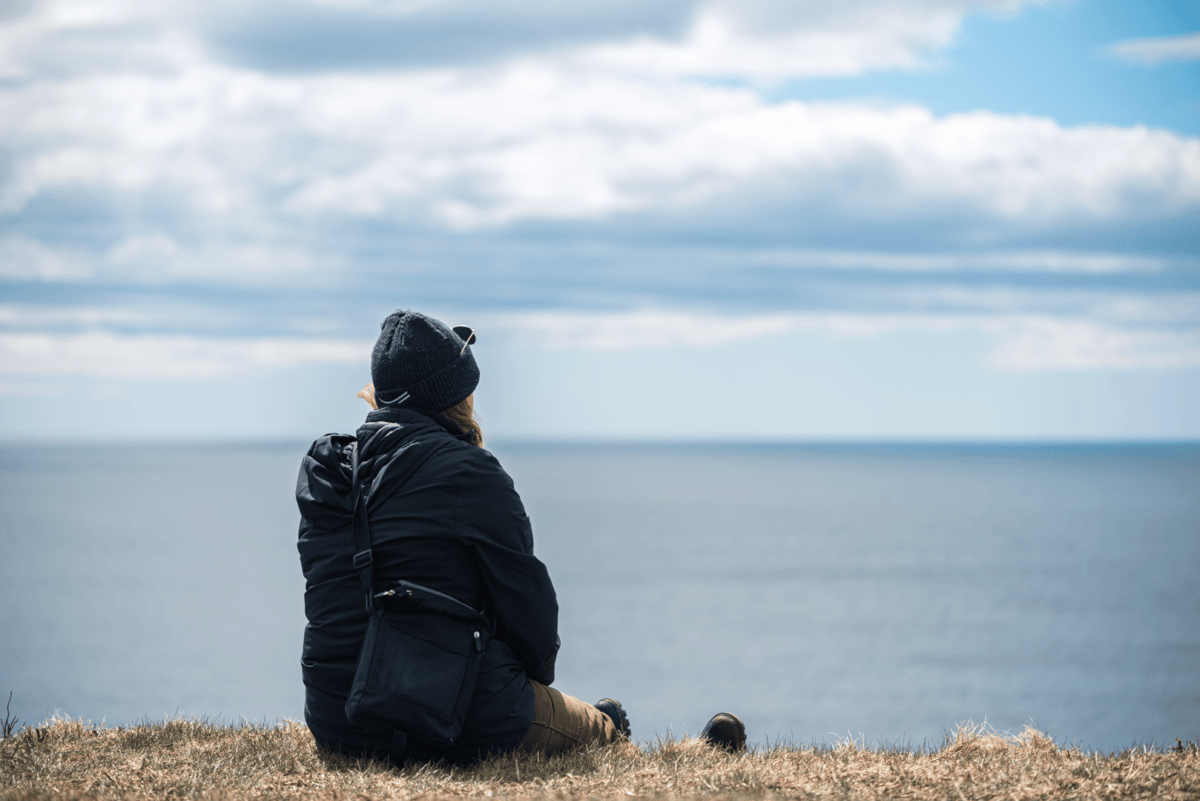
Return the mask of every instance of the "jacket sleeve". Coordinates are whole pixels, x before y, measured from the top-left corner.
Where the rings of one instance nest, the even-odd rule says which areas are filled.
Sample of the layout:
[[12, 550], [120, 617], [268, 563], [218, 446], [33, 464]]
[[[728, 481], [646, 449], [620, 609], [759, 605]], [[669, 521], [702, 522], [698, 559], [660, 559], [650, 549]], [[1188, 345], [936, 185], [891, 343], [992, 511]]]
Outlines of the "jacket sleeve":
[[475, 557], [497, 627], [496, 635], [509, 646], [524, 666], [529, 678], [547, 685], [553, 683], [555, 661], [559, 645], [557, 629], [558, 607], [555, 591], [546, 568], [534, 555], [530, 521], [511, 479], [491, 454], [479, 449], [471, 458], [460, 463], [456, 527]]

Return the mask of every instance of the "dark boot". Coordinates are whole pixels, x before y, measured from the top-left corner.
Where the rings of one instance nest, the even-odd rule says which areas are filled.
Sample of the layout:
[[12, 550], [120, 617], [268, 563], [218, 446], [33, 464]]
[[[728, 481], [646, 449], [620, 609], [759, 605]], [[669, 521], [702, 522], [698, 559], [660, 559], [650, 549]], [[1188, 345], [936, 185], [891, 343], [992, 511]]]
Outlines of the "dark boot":
[[729, 713], [719, 713], [711, 718], [700, 734], [700, 739], [705, 740], [711, 744], [730, 752], [740, 751], [745, 748], [746, 740], [745, 726], [739, 718]]
[[628, 717], [620, 702], [614, 699], [606, 698], [599, 701], [594, 704], [595, 708], [607, 715], [612, 721], [618, 732], [628, 740], [631, 736], [631, 732]]

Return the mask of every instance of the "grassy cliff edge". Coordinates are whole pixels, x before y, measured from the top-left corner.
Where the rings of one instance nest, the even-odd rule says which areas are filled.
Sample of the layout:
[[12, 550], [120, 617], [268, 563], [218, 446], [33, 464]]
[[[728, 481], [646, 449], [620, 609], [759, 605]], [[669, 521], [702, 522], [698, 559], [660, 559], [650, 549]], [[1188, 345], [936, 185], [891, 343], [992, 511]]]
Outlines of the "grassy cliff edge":
[[53, 721], [0, 740], [0, 801], [71, 798], [90, 799], [208, 798], [435, 799], [439, 798], [522, 799], [664, 797], [695, 798], [1027, 799], [1044, 798], [1113, 798], [1200, 799], [1200, 749], [1193, 743], [1162, 750], [1142, 747], [1111, 754], [1088, 753], [1060, 746], [1031, 728], [1012, 737], [965, 724], [935, 749], [870, 748], [849, 740], [833, 746], [761, 746], [737, 755], [725, 754], [694, 740], [665, 740], [640, 747], [627, 743], [555, 759], [505, 756], [467, 770], [436, 765], [396, 766], [330, 756], [319, 752], [304, 724], [226, 726], [205, 721], [180, 719], [116, 729], [69, 720]]

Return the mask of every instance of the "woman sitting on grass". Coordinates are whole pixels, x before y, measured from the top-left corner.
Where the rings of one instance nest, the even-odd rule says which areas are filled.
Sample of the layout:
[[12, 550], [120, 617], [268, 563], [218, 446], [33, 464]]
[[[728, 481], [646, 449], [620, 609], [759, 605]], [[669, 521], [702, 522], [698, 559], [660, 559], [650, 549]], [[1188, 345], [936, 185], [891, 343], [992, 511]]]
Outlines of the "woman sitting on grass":
[[[558, 648], [556, 593], [545, 566], [534, 556], [531, 525], [510, 477], [486, 449], [473, 410], [473, 393], [480, 377], [470, 346], [476, 339], [470, 328], [454, 327], [412, 311], [397, 311], [386, 319], [372, 355], [372, 384], [360, 394], [373, 407], [356, 436], [327, 435], [315, 441], [302, 463], [296, 494], [302, 517], [298, 544], [306, 585], [306, 627], [302, 659], [307, 723], [320, 747], [350, 754], [407, 759], [463, 761], [514, 749], [555, 754], [630, 737], [628, 719], [619, 702], [608, 698], [591, 705], [551, 688]], [[481, 662], [462, 729], [451, 745], [429, 743], [407, 733], [350, 720], [346, 708], [368, 625], [363, 586], [355, 563], [353, 461], [357, 454], [359, 485], [370, 488], [366, 508], [374, 582], [383, 587], [404, 580], [457, 600], [486, 615], [492, 633]], [[717, 715], [702, 735], [720, 746], [740, 749], [746, 740], [741, 722], [731, 715]]]

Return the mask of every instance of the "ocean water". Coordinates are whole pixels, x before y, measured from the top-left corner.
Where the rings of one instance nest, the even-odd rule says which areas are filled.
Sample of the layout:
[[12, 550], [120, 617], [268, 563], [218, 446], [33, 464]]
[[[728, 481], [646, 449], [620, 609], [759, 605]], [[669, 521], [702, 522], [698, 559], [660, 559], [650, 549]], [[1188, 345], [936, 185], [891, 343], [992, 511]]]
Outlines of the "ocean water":
[[[500, 443], [492, 448], [511, 473], [533, 519], [536, 547], [559, 589], [562, 644], [556, 687], [587, 700], [616, 696], [629, 708], [636, 740], [697, 731], [715, 711], [733, 711], [745, 720], [752, 739], [826, 743], [850, 736], [866, 743], [933, 744], [964, 720], [1015, 732], [1028, 725], [1092, 751], [1200, 737], [1200, 445], [601, 445]], [[11, 713], [32, 724], [57, 713], [116, 725], [180, 714], [236, 721], [303, 717], [298, 657], [304, 623], [292, 488], [306, 443], [130, 446], [18, 444], [0, 445], [0, 705], [12, 691]]]

